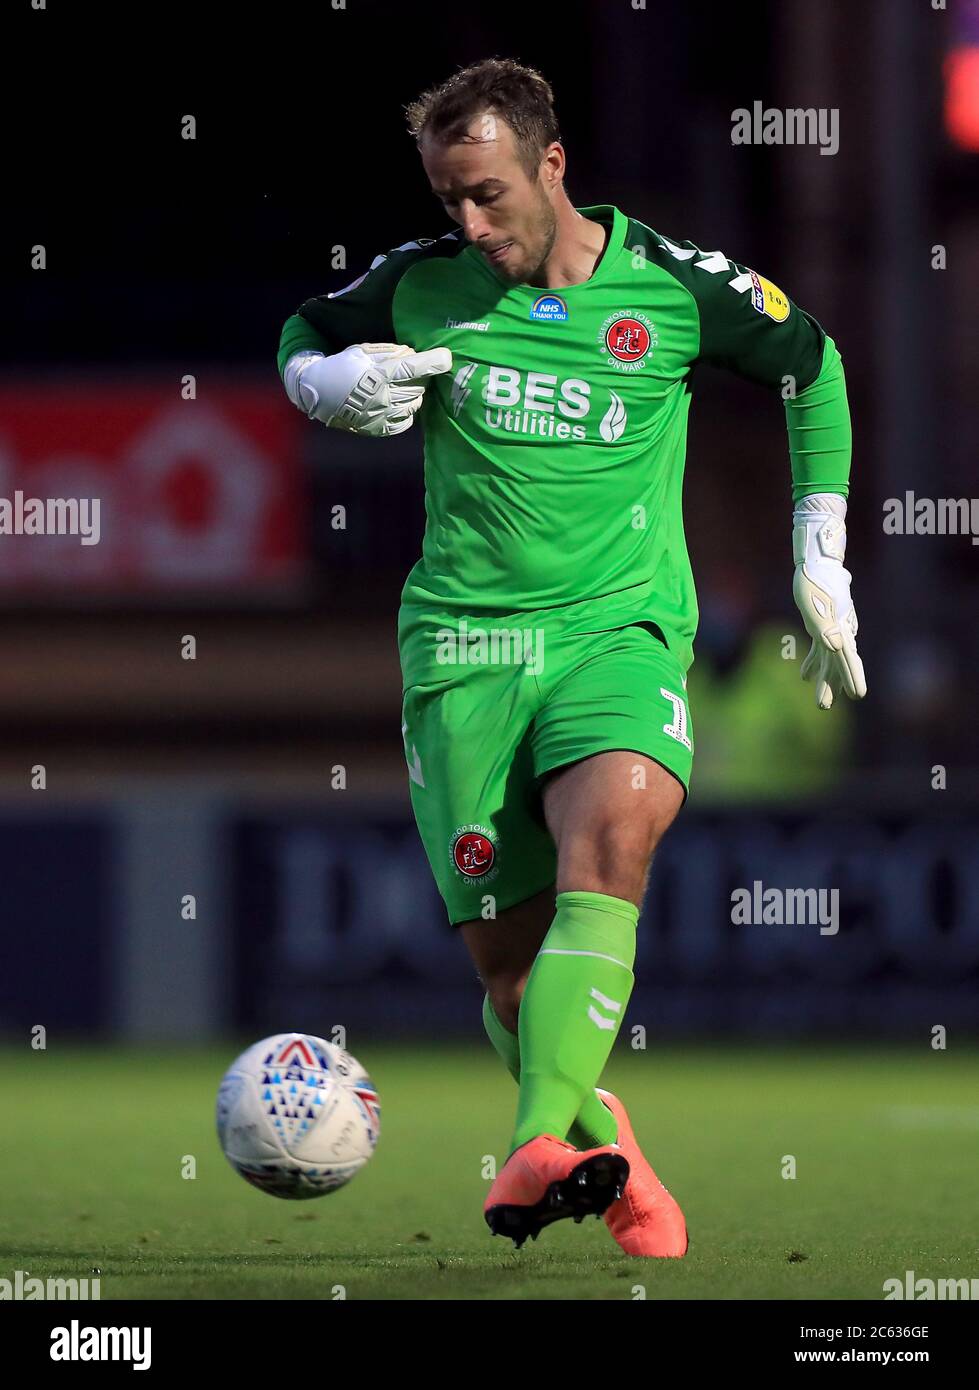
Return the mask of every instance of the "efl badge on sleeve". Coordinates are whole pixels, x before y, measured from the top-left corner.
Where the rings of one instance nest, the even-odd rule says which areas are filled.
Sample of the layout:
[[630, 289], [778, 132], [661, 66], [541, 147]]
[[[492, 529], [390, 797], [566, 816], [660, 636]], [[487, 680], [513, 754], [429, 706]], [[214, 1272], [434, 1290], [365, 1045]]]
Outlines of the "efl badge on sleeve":
[[782, 322], [788, 317], [790, 310], [789, 298], [772, 282], [750, 270], [752, 287], [751, 294], [751, 302], [756, 311], [766, 314], [776, 322]]

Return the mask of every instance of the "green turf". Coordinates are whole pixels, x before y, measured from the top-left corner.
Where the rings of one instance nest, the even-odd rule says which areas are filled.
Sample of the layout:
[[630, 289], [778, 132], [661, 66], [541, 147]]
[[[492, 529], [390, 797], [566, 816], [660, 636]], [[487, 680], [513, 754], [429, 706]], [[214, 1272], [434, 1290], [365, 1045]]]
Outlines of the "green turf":
[[[658, 1047], [614, 1056], [603, 1082], [625, 1099], [643, 1149], [685, 1210], [692, 1244], [686, 1260], [636, 1260], [621, 1254], [602, 1221], [561, 1222], [519, 1252], [483, 1224], [484, 1155], [505, 1156], [517, 1090], [492, 1050], [370, 1046], [364, 1041], [353, 1049], [373, 1074], [383, 1103], [382, 1134], [374, 1160], [346, 1189], [314, 1201], [289, 1203], [253, 1190], [230, 1169], [217, 1147], [212, 1120], [216, 1083], [239, 1047], [177, 1051], [6, 1048], [0, 1052], [0, 1276], [83, 1276], [100, 1269], [102, 1298], [335, 1298], [340, 1286], [351, 1299], [613, 1299], [646, 1298], [881, 1299], [883, 1280], [909, 1270], [934, 1279], [979, 1276], [976, 1233], [979, 1228], [979, 1052], [964, 1050], [771, 1047]], [[783, 1180], [780, 1163], [788, 1153], [797, 1159], [797, 1179]], [[180, 1177], [185, 1154], [196, 1158], [196, 1179]]]

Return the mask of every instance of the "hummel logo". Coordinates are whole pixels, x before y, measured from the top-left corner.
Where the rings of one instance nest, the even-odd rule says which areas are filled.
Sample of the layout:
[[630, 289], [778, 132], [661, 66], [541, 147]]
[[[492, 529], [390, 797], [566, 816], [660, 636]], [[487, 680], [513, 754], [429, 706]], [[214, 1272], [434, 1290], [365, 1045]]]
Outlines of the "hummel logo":
[[[593, 1005], [589, 1005], [588, 1012], [588, 1017], [601, 1030], [613, 1030], [617, 1025], [618, 1019], [607, 1017], [599, 1012]], [[597, 999], [602, 1006], [618, 1014], [622, 1007], [621, 1001], [616, 1001], [606, 996], [595, 987], [590, 992], [592, 998]]]
[[490, 324], [488, 321], [461, 321], [448, 317], [445, 322], [445, 327], [450, 329], [480, 331], [488, 331]]

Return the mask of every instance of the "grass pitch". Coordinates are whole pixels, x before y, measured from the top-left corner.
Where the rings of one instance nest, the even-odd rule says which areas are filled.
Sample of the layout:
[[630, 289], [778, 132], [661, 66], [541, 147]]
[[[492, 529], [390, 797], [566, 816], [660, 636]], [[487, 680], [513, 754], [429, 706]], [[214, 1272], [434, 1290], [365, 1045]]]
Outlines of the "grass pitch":
[[[621, 1254], [602, 1221], [560, 1222], [517, 1253], [509, 1240], [490, 1236], [482, 1216], [487, 1156], [506, 1156], [517, 1089], [490, 1048], [380, 1047], [352, 1038], [350, 1046], [372, 1073], [382, 1101], [381, 1138], [373, 1161], [344, 1190], [306, 1203], [276, 1200], [252, 1188], [233, 1172], [218, 1148], [213, 1125], [214, 1096], [220, 1076], [242, 1046], [161, 1051], [8, 1047], [0, 1052], [0, 1278], [25, 1269], [33, 1276], [100, 1277], [102, 1299], [659, 1299], [882, 1299], [882, 1281], [909, 1271], [931, 1279], [979, 1277], [979, 1051], [856, 1047], [656, 1046], [612, 1058], [602, 1082], [625, 1099], [643, 1150], [685, 1210], [692, 1246], [685, 1260], [636, 1260]], [[787, 1155], [795, 1158], [796, 1178], [782, 1177]], [[189, 1156], [196, 1160], [196, 1178], [182, 1177]]]

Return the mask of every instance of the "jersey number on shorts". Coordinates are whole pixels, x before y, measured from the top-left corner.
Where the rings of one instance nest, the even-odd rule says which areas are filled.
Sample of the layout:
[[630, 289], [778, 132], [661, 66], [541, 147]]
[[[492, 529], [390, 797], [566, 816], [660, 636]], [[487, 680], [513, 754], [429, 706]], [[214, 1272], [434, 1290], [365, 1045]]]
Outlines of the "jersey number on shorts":
[[661, 687], [660, 692], [671, 704], [673, 708], [673, 722], [664, 724], [662, 731], [682, 744], [688, 749], [692, 749], [691, 741], [687, 733], [687, 711], [685, 703], [681, 697], [666, 689]]

